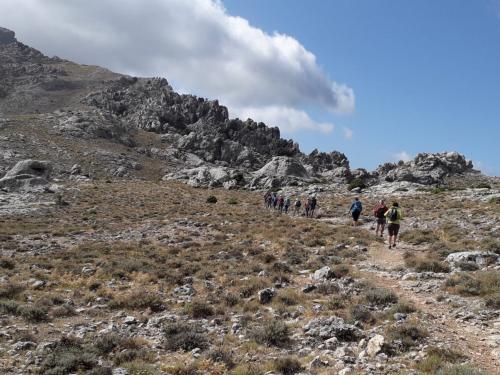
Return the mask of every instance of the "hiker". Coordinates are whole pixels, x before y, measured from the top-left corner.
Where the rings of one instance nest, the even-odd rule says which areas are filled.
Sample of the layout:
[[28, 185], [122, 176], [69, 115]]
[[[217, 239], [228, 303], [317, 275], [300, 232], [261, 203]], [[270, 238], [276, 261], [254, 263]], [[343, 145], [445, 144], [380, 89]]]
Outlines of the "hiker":
[[267, 209], [271, 210], [273, 203], [273, 198], [272, 194], [269, 194], [267, 198]]
[[311, 205], [310, 199], [308, 198], [305, 203], [304, 205], [305, 215], [307, 217], [309, 217], [310, 207], [310, 203]]
[[268, 206], [269, 198], [271, 195], [270, 191], [267, 191], [264, 196], [264, 203], [267, 207]]
[[358, 197], [356, 197], [354, 201], [351, 205], [349, 211], [349, 212], [352, 216], [353, 222], [352, 220], [352, 225], [354, 226], [358, 226], [358, 221], [360, 216], [363, 209], [362, 204]]
[[297, 199], [294, 204], [294, 213], [297, 217], [300, 213], [300, 210], [302, 203], [300, 199], [301, 198], [297, 198]]
[[315, 195], [311, 198], [310, 209], [310, 217], [312, 217], [314, 216], [314, 212], [317, 205], [317, 199]]
[[276, 193], [274, 191], [272, 195], [273, 204], [273, 208], [276, 209], [278, 202], [278, 198]]
[[389, 244], [389, 249], [396, 246], [396, 242], [400, 227], [400, 222], [402, 219], [402, 212], [397, 202], [394, 202], [389, 210], [385, 214], [385, 218], [386, 216], [388, 222]]
[[278, 199], [278, 208], [281, 214], [282, 211], [283, 213], [284, 204], [284, 200], [283, 195], [280, 195]]
[[385, 214], [388, 210], [384, 200], [380, 200], [378, 205], [374, 208], [373, 212], [375, 217], [377, 221], [376, 232], [376, 236], [378, 236], [379, 235], [379, 231], [380, 229], [380, 237], [383, 237], [383, 233], [385, 228], [386, 222]]
[[291, 204], [291, 200], [290, 197], [287, 197], [285, 200], [284, 206], [284, 210], [287, 215], [288, 213], [288, 211]]

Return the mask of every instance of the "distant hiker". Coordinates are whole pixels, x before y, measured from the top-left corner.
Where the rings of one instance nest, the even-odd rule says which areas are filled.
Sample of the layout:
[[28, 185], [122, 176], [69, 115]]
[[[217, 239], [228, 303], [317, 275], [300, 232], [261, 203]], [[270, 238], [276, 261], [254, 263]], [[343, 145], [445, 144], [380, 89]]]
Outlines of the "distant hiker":
[[294, 204], [294, 214], [298, 216], [300, 213], [300, 209], [302, 205], [302, 203], [300, 199], [301, 198], [297, 198], [297, 199]]
[[284, 206], [284, 199], [282, 195], [280, 195], [278, 199], [278, 208], [280, 212], [283, 212]]
[[316, 196], [314, 196], [311, 198], [310, 209], [310, 217], [313, 217], [314, 215], [315, 210], [317, 205], [317, 200]]
[[287, 215], [288, 213], [288, 211], [291, 204], [291, 200], [290, 197], [287, 197], [285, 200], [284, 207], [284, 211]]
[[380, 237], [383, 237], [383, 233], [385, 228], [386, 223], [386, 219], [385, 214], [388, 210], [384, 200], [380, 200], [378, 205], [374, 208], [373, 212], [376, 219], [377, 220], [376, 233], [377, 237], [379, 234], [379, 229], [380, 231]]
[[359, 218], [363, 209], [362, 204], [358, 197], [356, 197], [354, 201], [351, 205], [349, 211], [351, 215], [353, 220], [352, 223], [353, 226], [357, 226]]
[[387, 217], [388, 222], [389, 244], [389, 249], [396, 246], [396, 242], [400, 227], [400, 222], [402, 219], [402, 212], [397, 202], [394, 202], [389, 210], [385, 214], [386, 219]]
[[267, 191], [264, 196], [264, 203], [267, 207], [268, 204], [269, 198], [271, 196], [271, 192]]
[[311, 202], [309, 198], [308, 198], [305, 203], [304, 205], [305, 215], [307, 217], [309, 217], [310, 208]]
[[267, 200], [266, 203], [267, 209], [271, 209], [273, 204], [273, 197], [271, 193], [267, 196]]
[[273, 192], [272, 196], [272, 200], [273, 208], [276, 209], [278, 203], [278, 199], [277, 194]]

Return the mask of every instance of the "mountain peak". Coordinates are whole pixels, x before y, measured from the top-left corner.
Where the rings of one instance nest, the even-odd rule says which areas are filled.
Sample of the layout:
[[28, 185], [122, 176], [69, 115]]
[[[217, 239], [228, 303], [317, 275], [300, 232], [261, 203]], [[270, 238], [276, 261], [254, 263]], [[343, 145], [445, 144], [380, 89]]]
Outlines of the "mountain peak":
[[17, 40], [15, 37], [15, 32], [5, 28], [1, 27], [0, 28], [0, 44], [8, 44], [16, 42]]

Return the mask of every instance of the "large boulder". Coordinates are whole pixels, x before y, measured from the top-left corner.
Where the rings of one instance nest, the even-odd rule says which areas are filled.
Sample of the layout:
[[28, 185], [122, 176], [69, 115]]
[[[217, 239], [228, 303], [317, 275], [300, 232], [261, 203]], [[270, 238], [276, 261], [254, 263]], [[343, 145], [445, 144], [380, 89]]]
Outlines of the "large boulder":
[[269, 177], [286, 177], [290, 176], [302, 178], [308, 178], [309, 176], [306, 169], [304, 167], [297, 159], [291, 157], [281, 156], [277, 156], [279, 157], [274, 157], [264, 166], [260, 169], [254, 173], [256, 177], [260, 177], [264, 176]]
[[355, 325], [346, 324], [342, 318], [334, 316], [329, 317], [315, 318], [306, 324], [303, 329], [306, 335], [313, 338], [325, 341], [334, 337], [341, 341], [356, 341], [362, 337], [362, 332]]
[[471, 263], [479, 267], [483, 267], [492, 264], [494, 264], [500, 261], [499, 257], [496, 253], [488, 251], [467, 251], [463, 252], [458, 252], [449, 254], [446, 259], [446, 262], [450, 263], [453, 267], [464, 263]]
[[0, 179], [0, 188], [8, 191], [29, 190], [42, 186], [47, 185], [52, 169], [51, 163], [47, 161], [33, 160], [29, 159], [29, 160], [20, 161]]

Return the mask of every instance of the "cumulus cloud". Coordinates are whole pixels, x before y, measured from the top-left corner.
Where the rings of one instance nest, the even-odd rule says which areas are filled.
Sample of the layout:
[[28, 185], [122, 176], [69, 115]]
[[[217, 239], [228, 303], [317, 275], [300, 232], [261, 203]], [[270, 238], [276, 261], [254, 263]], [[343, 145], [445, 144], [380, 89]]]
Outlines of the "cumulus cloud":
[[409, 161], [413, 159], [411, 155], [407, 152], [406, 151], [403, 151], [393, 154], [393, 160], [397, 162], [401, 160], [405, 162]]
[[252, 118], [258, 121], [266, 122], [265, 123], [270, 126], [280, 126], [283, 130], [285, 134], [294, 132], [302, 129], [319, 131], [326, 134], [331, 133], [334, 128], [333, 124], [325, 122], [317, 122], [310, 118], [310, 117], [306, 112], [289, 107], [277, 106], [268, 106], [264, 107], [252, 107], [236, 108], [230, 112], [233, 117], [238, 117], [244, 120], [248, 118]]
[[[103, 65], [117, 71], [140, 76], [163, 76], [192, 93], [212, 98], [218, 98], [225, 104], [241, 108], [246, 107], [280, 120], [287, 113], [292, 117], [278, 126], [300, 127], [293, 119], [304, 115], [299, 109], [314, 106], [337, 114], [354, 111], [354, 94], [352, 88], [331, 80], [319, 66], [314, 55], [291, 36], [278, 33], [269, 34], [249, 24], [246, 19], [228, 14], [220, 0], [88, 0], [84, 1], [68, 0], [2, 0], [0, 7], [0, 24], [15, 30], [20, 39], [46, 52], [83, 63]], [[317, 124], [306, 115], [302, 128], [326, 131], [325, 124]]]

